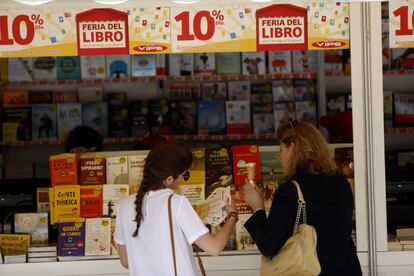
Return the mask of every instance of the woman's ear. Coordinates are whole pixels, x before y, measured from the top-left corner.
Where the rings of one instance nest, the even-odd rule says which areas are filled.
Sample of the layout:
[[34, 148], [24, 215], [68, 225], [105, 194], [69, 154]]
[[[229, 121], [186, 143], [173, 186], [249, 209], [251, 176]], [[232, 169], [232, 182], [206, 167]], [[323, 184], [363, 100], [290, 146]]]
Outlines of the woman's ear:
[[168, 187], [170, 187], [173, 183], [174, 179], [173, 176], [169, 176], [163, 181], [165, 186]]

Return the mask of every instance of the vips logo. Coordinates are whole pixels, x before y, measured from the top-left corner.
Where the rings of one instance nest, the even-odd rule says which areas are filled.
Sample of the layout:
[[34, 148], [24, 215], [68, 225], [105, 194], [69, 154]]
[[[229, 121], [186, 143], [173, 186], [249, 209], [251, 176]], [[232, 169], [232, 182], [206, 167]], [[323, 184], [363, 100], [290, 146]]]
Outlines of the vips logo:
[[154, 52], [160, 52], [164, 51], [169, 47], [162, 45], [141, 45], [134, 47], [133, 50], [139, 52], [151, 53]]
[[329, 41], [321, 41], [312, 43], [313, 48], [314, 47], [321, 48], [339, 48], [345, 46], [346, 44], [345, 42], [332, 40], [327, 40]]

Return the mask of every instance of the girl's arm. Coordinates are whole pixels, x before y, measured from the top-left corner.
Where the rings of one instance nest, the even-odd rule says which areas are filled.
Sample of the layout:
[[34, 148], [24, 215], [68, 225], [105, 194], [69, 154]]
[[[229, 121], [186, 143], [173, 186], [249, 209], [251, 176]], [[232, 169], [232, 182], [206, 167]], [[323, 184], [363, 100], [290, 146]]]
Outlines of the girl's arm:
[[121, 264], [124, 268], [128, 269], [128, 263], [126, 247], [127, 246], [123, 245], [117, 244], [118, 250], [119, 255]]

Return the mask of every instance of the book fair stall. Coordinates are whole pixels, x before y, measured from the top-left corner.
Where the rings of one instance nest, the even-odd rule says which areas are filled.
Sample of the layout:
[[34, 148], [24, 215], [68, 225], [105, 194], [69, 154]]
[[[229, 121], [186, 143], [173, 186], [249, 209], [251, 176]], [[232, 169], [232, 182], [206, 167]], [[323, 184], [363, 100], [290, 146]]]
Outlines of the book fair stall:
[[[318, 127], [330, 142], [333, 158], [350, 182], [355, 201], [353, 236], [364, 275], [414, 275], [414, 269], [414, 190], [414, 95], [412, 89], [414, 82], [414, 3], [404, 0], [382, 1], [324, 1], [320, 0], [270, 1], [220, 1], [194, 0], [188, 1], [84, 0], [69, 1], [37, 0], [9, 0], [0, 2], [0, 62], [1, 120], [0, 163], [2, 167], [0, 183], [0, 275], [69, 275], [128, 275], [128, 271], [121, 266], [113, 235], [120, 199], [138, 191], [148, 150], [158, 140], [184, 141], [193, 150], [194, 162], [190, 169], [191, 177], [175, 190], [186, 197], [212, 233], [216, 232], [225, 218], [222, 209], [226, 198], [232, 197], [240, 215], [235, 230], [224, 251], [217, 258], [201, 254], [208, 275], [260, 275], [260, 254], [243, 224], [252, 213], [240, 192], [247, 173], [246, 164], [254, 164], [255, 179], [263, 188], [266, 209], [270, 208], [273, 194], [284, 180], [275, 132], [281, 124], [294, 120], [308, 121]], [[104, 137], [103, 150], [78, 155], [65, 152], [64, 143], [72, 129], [79, 125], [91, 127]]]

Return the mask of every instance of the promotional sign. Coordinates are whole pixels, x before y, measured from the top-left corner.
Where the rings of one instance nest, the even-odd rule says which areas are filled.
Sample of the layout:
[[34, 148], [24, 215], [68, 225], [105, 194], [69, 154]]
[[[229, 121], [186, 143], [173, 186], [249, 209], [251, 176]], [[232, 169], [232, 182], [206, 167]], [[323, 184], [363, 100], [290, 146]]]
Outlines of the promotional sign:
[[78, 55], [93, 55], [116, 54], [120, 55], [129, 53], [128, 13], [112, 9], [93, 9], [77, 14], [76, 19], [78, 46]]
[[349, 38], [350, 34], [349, 31], [350, 27], [349, 22], [349, 4], [347, 3], [334, 2], [319, 0], [313, 0], [308, 6], [308, 49], [311, 50], [336, 49], [342, 49], [349, 48]]
[[129, 21], [130, 54], [142, 54], [167, 53], [171, 52], [170, 18], [170, 8], [161, 7], [139, 7], [141, 8], [134, 7], [130, 10]]
[[0, 10], [0, 57], [28, 57], [51, 56], [72, 56], [77, 55], [75, 19], [76, 12], [71, 9], [46, 9], [29, 9], [25, 10], [11, 9], [4, 9]]
[[171, 38], [172, 52], [183, 53], [210, 52], [229, 52], [256, 51], [255, 17], [256, 7], [235, 5], [230, 7], [210, 7], [198, 8], [194, 6], [190, 7], [171, 7]]
[[414, 2], [409, 0], [394, 0], [389, 2], [389, 32], [390, 48], [410, 48], [414, 47]]
[[295, 50], [306, 50], [308, 46], [307, 41], [308, 37], [307, 32], [307, 12], [306, 8], [288, 4], [276, 4], [257, 10], [256, 15], [257, 47], [257, 51]]

